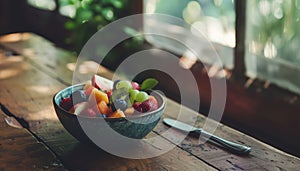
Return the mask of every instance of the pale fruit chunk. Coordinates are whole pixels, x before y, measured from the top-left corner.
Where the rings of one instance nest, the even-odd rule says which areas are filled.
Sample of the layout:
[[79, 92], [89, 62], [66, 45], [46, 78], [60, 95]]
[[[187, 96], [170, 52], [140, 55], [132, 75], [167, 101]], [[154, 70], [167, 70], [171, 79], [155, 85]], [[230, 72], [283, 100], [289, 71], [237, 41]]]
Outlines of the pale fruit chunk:
[[91, 86], [89, 87], [85, 90], [84, 91], [84, 92], [86, 96], [90, 96], [90, 95], [93, 90], [93, 89], [97, 89], [92, 86]]
[[112, 89], [113, 83], [113, 82], [109, 80], [104, 78], [97, 75], [94, 75], [91, 80], [92, 87], [93, 85], [94, 87], [103, 91], [108, 91]]
[[86, 108], [82, 111], [81, 112], [79, 115], [84, 116], [92, 117], [96, 117], [97, 116], [97, 112], [95, 111], [91, 108]]
[[95, 88], [94, 88], [91, 93], [89, 97], [89, 100], [88, 101], [92, 104], [97, 104], [101, 101], [104, 101], [107, 105], [109, 102], [109, 100], [107, 94]]
[[[88, 108], [88, 103], [86, 102], [83, 102], [79, 103], [73, 106], [74, 107], [70, 109], [70, 112], [74, 113], [75, 115], [79, 115], [81, 112], [87, 108]], [[75, 112], [72, 112], [73, 111]]]
[[156, 108], [158, 108], [158, 104], [157, 100], [154, 96], [150, 95], [149, 98], [150, 101], [154, 104]]
[[118, 109], [119, 110], [117, 110], [109, 115], [108, 117], [111, 118], [118, 118], [125, 117], [125, 116], [124, 112]]
[[126, 115], [132, 115], [134, 113], [135, 109], [132, 107], [130, 107], [128, 108], [124, 111], [125, 116]]
[[84, 90], [86, 90], [90, 87], [92, 87], [91, 81], [87, 81], [84, 86], [83, 89]]

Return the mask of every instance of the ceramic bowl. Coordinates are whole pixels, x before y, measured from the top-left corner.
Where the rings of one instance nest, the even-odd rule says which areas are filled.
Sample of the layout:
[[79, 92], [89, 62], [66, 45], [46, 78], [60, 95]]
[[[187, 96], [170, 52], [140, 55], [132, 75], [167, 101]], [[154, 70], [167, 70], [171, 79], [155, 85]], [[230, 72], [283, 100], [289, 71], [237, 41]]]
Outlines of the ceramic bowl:
[[156, 110], [131, 116], [128, 116], [124, 118], [112, 118], [92, 117], [88, 117], [84, 116], [76, 115], [67, 111], [61, 107], [59, 105], [62, 99], [70, 96], [74, 91], [83, 89], [84, 84], [78, 84], [76, 85], [70, 86], [56, 93], [53, 98], [53, 102], [56, 113], [60, 121], [66, 130], [74, 137], [78, 140], [82, 142], [90, 142], [91, 137], [103, 136], [107, 133], [113, 133], [111, 132], [113, 129], [113, 132], [129, 138], [141, 139], [151, 132], [152, 129], [156, 126], [160, 119], [162, 115], [165, 108], [165, 101], [161, 94], [153, 91], [151, 95], [155, 96], [158, 102], [159, 106]]

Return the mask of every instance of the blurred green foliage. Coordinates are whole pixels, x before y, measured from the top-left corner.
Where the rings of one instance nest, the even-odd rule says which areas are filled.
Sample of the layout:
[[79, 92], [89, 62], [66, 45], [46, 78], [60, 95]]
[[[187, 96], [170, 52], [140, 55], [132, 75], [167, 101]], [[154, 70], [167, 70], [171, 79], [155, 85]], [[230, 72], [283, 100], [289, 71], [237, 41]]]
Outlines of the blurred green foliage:
[[71, 32], [71, 36], [67, 38], [66, 43], [71, 45], [77, 53], [79, 52], [83, 46], [93, 34], [94, 34], [100, 29], [107, 24], [117, 19], [128, 15], [128, 5], [129, 0], [59, 0], [60, 6], [71, 6], [75, 11], [74, 16], [70, 20], [65, 23], [65, 28]]
[[247, 38], [251, 41], [254, 41], [256, 45], [256, 53], [263, 54], [271, 44], [274, 52], [275, 53], [273, 58], [283, 59], [292, 63], [296, 62], [300, 63], [300, 53], [299, 49], [300, 43], [300, 1], [296, 0], [257, 0], [248, 2], [248, 15], [249, 23], [247, 28], [249, 33], [251, 37]]

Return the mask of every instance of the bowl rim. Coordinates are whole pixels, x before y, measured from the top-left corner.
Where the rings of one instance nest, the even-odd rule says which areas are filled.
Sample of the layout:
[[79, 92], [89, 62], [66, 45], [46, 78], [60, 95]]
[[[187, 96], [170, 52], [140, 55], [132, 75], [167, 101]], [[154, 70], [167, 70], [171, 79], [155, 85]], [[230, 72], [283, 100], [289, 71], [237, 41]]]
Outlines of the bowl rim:
[[53, 97], [53, 102], [55, 106], [61, 110], [62, 110], [66, 113], [72, 116], [77, 117], [91, 119], [99, 119], [110, 120], [110, 121], [127, 119], [134, 119], [144, 117], [150, 115], [152, 115], [160, 111], [164, 112], [163, 111], [165, 107], [166, 101], [164, 97], [158, 92], [154, 90], [149, 90], [152, 91], [161, 99], [161, 105], [155, 110], [149, 112], [141, 113], [140, 113], [136, 115], [131, 115], [123, 117], [117, 118], [113, 118], [105, 117], [107, 118], [101, 117], [92, 117], [86, 116], [76, 115], [72, 113], [71, 113], [63, 108], [58, 104], [57, 104], [55, 99], [56, 99], [58, 95], [59, 95], [64, 91], [67, 89], [75, 87], [84, 87], [85, 83], [81, 83], [77, 84], [65, 87], [65, 88], [55, 93]]

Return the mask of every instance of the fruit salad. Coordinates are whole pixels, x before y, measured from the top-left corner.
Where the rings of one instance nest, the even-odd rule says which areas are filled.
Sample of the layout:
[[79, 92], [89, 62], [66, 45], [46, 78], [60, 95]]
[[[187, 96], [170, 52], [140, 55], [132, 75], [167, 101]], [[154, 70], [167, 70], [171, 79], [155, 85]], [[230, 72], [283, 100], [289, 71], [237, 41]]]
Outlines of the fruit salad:
[[149, 78], [143, 81], [142, 84], [132, 81], [122, 80], [118, 80], [113, 82], [109, 82], [98, 75], [94, 75], [90, 81], [86, 82], [82, 90], [78, 90], [73, 92], [70, 97], [63, 98], [59, 105], [64, 109], [76, 115], [91, 117], [117, 118], [124, 117], [131, 115], [135, 115], [156, 110], [159, 106], [157, 99], [151, 95], [146, 92], [151, 89], [157, 85], [158, 81], [152, 78]]

